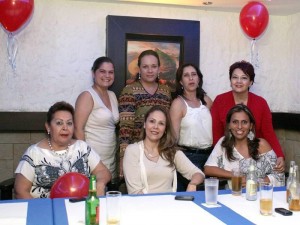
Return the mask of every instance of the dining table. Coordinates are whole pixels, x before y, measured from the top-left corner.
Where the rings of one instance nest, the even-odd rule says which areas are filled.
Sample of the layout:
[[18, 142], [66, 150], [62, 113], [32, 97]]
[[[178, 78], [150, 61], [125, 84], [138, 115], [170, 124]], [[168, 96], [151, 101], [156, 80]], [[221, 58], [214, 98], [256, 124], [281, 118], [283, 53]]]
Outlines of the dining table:
[[45, 199], [37, 198], [39, 199], [17, 200], [6, 200], [0, 201], [0, 225], [53, 225], [54, 223], [53, 218], [54, 220], [54, 214], [52, 204], [52, 199], [48, 199], [44, 198]]
[[[123, 195], [121, 199], [121, 205], [122, 211], [121, 216], [120, 225], [154, 225], [152, 224], [161, 225], [181, 225], [185, 224], [194, 225], [202, 224], [213, 225], [223, 224], [236, 225], [246, 225], [259, 224], [263, 225], [274, 224], [299, 224], [300, 218], [300, 212], [294, 211], [292, 216], [286, 216], [276, 213], [274, 209], [279, 207], [288, 209], [288, 204], [286, 201], [286, 192], [285, 187], [275, 187], [273, 194], [273, 214], [269, 216], [264, 216], [260, 214], [259, 205], [259, 194], [257, 200], [253, 201], [245, 200], [245, 189], [240, 197], [232, 195], [230, 190], [218, 190], [218, 200], [217, 205], [207, 205], [205, 202], [205, 191], [187, 192], [162, 193], [139, 195]], [[61, 225], [77, 225], [84, 224], [85, 214], [85, 201], [71, 202], [67, 199], [59, 198], [61, 199], [53, 199], [53, 217], [54, 224]], [[106, 202], [105, 197], [100, 197], [100, 225], [106, 225]], [[179, 195], [194, 196], [194, 201], [184, 201], [174, 199]]]
[[[288, 204], [286, 200], [286, 192], [285, 187], [275, 187], [273, 194], [273, 213], [269, 216], [260, 215], [259, 194], [257, 200], [253, 201], [246, 200], [245, 191], [239, 196], [232, 195], [230, 190], [218, 190], [218, 200], [216, 205], [207, 205], [205, 202], [205, 191], [165, 193], [161, 193], [138, 195], [130, 195], [124, 194], [121, 198], [121, 214], [120, 225], [167, 225], [181, 225], [185, 224], [194, 225], [217, 225], [221, 224], [238, 225], [248, 225], [257, 224], [261, 225], [292, 224], [299, 224], [300, 218], [300, 211], [293, 211], [292, 215], [286, 216], [276, 213], [274, 208], [283, 208], [288, 209]], [[5, 200], [0, 202], [0, 225], [85, 225], [85, 201], [73, 201], [68, 198], [57, 198], [49, 199]], [[100, 196], [100, 225], [107, 225], [106, 220], [106, 200], [105, 196]], [[176, 198], [176, 196], [189, 196], [194, 198]]]

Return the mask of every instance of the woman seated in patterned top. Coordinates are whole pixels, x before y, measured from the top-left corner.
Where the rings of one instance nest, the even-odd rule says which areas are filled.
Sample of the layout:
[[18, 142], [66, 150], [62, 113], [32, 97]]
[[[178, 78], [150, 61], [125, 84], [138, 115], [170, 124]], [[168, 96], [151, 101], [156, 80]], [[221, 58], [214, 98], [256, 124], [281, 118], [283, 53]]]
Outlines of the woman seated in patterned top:
[[65, 102], [58, 102], [51, 106], [47, 114], [47, 121], [45, 125], [48, 136], [36, 144], [29, 147], [22, 157], [15, 172], [16, 174], [15, 185], [14, 189], [16, 198], [28, 199], [31, 198], [44, 198], [49, 197], [51, 188], [55, 181], [61, 176], [69, 172], [77, 172], [85, 175], [89, 177], [90, 173], [96, 175], [97, 183], [97, 195], [104, 195], [104, 192], [106, 185], [111, 179], [111, 174], [101, 161], [100, 156], [83, 141], [72, 139], [74, 131], [74, 125], [73, 121], [74, 115], [74, 108], [69, 104]]
[[[272, 182], [276, 187], [280, 184], [278, 172], [274, 171], [277, 159], [276, 155], [269, 144], [265, 139], [255, 137], [255, 121], [253, 116], [248, 107], [242, 104], [238, 104], [229, 110], [226, 119], [226, 123], [225, 136], [220, 139], [215, 146], [205, 165], [204, 170], [206, 175], [209, 176], [231, 179], [232, 175], [232, 169], [238, 167], [241, 169], [243, 174], [246, 174], [251, 161], [255, 160], [258, 178], [262, 179], [267, 182]], [[243, 184], [245, 187], [245, 177], [243, 177]]]

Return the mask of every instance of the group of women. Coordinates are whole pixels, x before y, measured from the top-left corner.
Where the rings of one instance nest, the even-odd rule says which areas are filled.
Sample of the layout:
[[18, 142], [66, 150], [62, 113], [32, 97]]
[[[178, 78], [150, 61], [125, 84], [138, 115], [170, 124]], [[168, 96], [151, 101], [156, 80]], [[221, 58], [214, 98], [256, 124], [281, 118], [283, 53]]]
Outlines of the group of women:
[[[54, 181], [65, 172], [74, 171], [86, 174], [97, 174], [97, 194], [103, 194], [110, 180], [125, 178], [128, 193], [145, 193], [183, 191], [195, 191], [198, 185], [204, 181], [205, 175], [229, 179], [233, 168], [242, 163], [245, 172], [251, 158], [256, 160], [260, 178], [276, 183], [276, 173], [284, 171], [284, 163], [283, 154], [273, 129], [270, 110], [265, 100], [249, 91], [255, 77], [254, 68], [250, 63], [243, 61], [235, 63], [230, 67], [229, 74], [232, 91], [219, 95], [213, 102], [202, 88], [203, 76], [198, 68], [192, 64], [179, 65], [176, 76], [176, 88], [175, 97], [173, 101], [169, 87], [159, 82], [160, 66], [159, 54], [152, 50], [145, 50], [138, 56], [138, 72], [135, 82], [124, 87], [118, 101], [114, 93], [108, 89], [114, 81], [114, 66], [112, 60], [107, 57], [101, 57], [96, 60], [92, 68], [93, 86], [79, 95], [74, 110], [68, 103], [62, 102], [57, 103], [50, 108], [45, 126], [48, 134], [46, 138], [29, 148], [24, 154], [16, 171], [15, 193], [17, 198], [47, 197]], [[120, 152], [117, 158], [116, 126], [119, 122], [119, 140]], [[116, 165], [119, 158], [119, 170]]]

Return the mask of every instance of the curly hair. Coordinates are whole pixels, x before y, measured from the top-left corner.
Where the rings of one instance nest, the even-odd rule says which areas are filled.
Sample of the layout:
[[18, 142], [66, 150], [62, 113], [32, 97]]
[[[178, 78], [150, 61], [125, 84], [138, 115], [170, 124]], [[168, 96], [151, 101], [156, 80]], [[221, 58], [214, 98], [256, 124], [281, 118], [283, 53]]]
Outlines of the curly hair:
[[[233, 156], [233, 150], [235, 142], [235, 138], [232, 134], [229, 127], [232, 115], [235, 113], [240, 112], [245, 112], [249, 118], [250, 122], [253, 125], [251, 130], [254, 134], [255, 136], [255, 120], [253, 115], [249, 108], [246, 105], [242, 104], [237, 104], [229, 110], [226, 117], [226, 121], [225, 136], [221, 144], [221, 146], [225, 148], [226, 150], [226, 156], [229, 161], [233, 161], [237, 159]], [[254, 160], [258, 160], [259, 154], [258, 150], [259, 146], [259, 142], [260, 140], [258, 138], [254, 137], [252, 141], [248, 138], [247, 137], [247, 142], [249, 154]]]

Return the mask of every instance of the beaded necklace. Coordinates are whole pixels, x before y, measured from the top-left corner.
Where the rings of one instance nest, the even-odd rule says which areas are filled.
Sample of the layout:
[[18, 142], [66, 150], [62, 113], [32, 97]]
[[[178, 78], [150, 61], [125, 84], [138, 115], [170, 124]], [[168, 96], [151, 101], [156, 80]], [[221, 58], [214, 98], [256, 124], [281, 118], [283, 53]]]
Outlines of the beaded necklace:
[[53, 154], [58, 156], [63, 157], [67, 154], [69, 150], [70, 144], [68, 144], [66, 150], [65, 148], [66, 151], [64, 153], [60, 154], [56, 152], [53, 148], [51, 143], [50, 138], [46, 139], [48, 140], [48, 144], [50, 148], [50, 149], [53, 153]]

